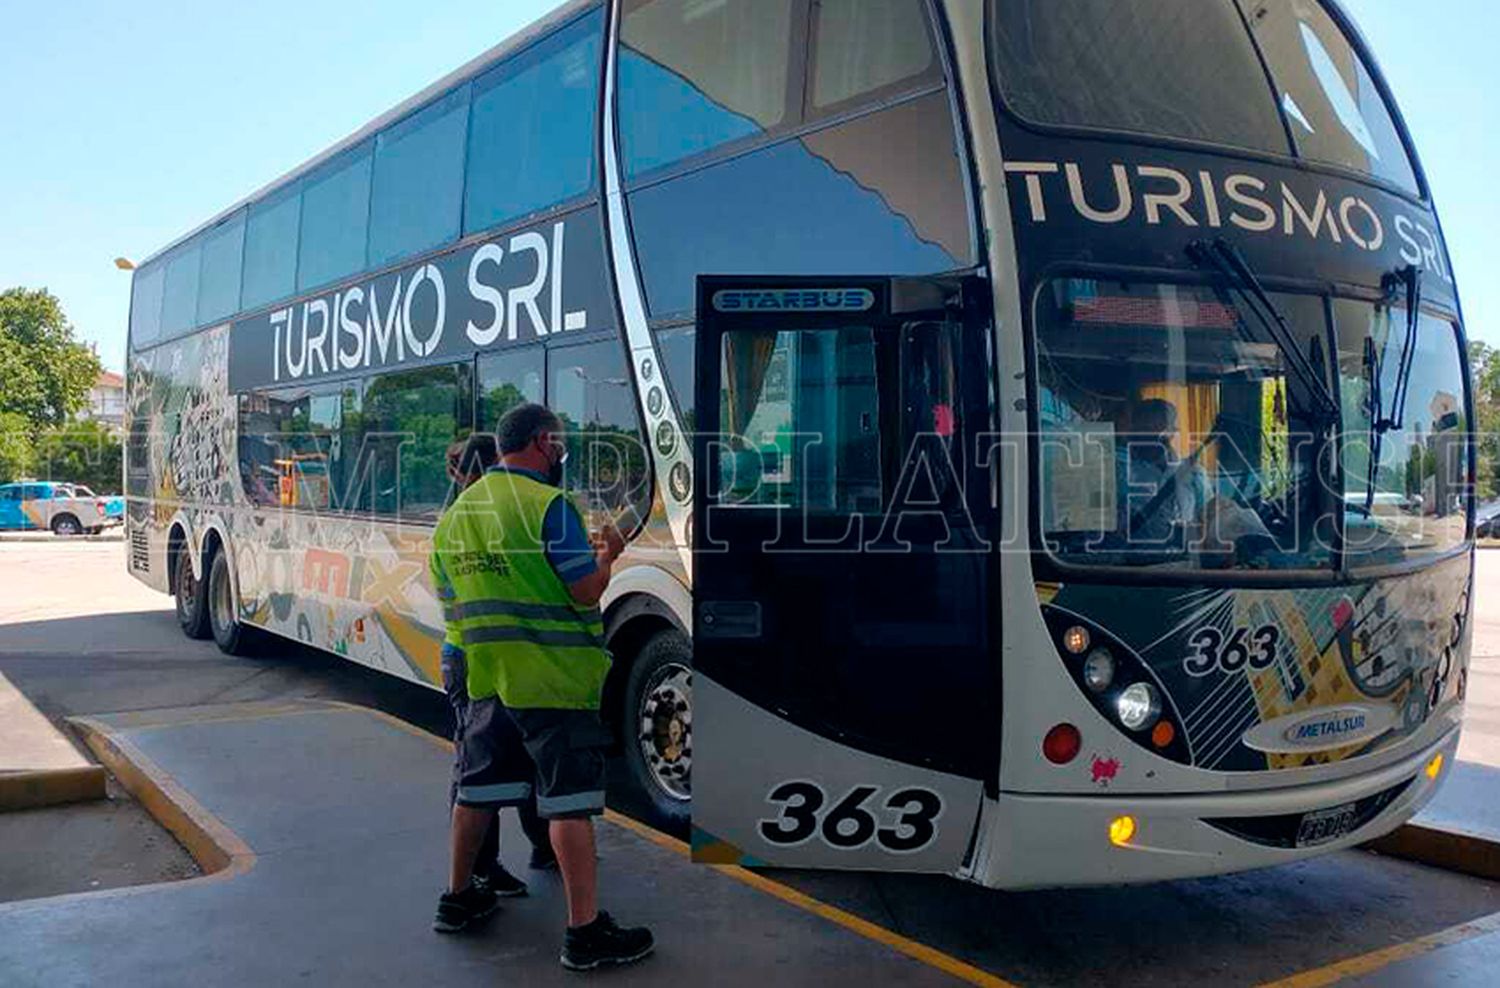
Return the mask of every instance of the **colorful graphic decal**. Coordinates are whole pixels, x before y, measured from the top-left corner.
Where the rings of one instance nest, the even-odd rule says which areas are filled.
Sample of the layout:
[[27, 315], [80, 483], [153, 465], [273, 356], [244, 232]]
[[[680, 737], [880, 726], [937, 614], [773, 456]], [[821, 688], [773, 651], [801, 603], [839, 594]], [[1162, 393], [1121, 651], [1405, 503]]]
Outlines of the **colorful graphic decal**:
[[241, 490], [237, 465], [237, 401], [228, 388], [228, 340], [227, 327], [168, 344], [136, 358], [129, 397], [127, 483], [130, 496], [127, 524], [132, 572], [165, 591], [165, 556], [172, 527], [180, 522], [195, 540], [212, 526], [220, 527], [233, 549], [243, 621], [425, 685], [440, 683], [441, 610], [427, 580], [428, 541], [425, 528], [363, 519], [254, 507]]
[[[1462, 556], [1413, 575], [1351, 586], [1278, 590], [1142, 587], [1037, 584], [1037, 594], [1046, 612], [1075, 615], [1115, 638], [1144, 661], [1180, 716], [1190, 765], [1220, 771], [1258, 771], [1330, 763], [1382, 750], [1419, 730], [1437, 708], [1459, 698], [1466, 659], [1460, 647], [1469, 606], [1470, 560]], [[1092, 781], [1107, 784], [1110, 765], [1095, 758]]]

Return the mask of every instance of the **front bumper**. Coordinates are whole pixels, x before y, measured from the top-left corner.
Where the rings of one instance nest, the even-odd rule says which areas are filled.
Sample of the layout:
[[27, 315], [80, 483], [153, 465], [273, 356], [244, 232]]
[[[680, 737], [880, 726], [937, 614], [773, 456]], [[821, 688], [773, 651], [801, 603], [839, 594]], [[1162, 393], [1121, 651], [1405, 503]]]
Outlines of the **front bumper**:
[[[1206, 876], [1282, 864], [1354, 846], [1385, 835], [1410, 819], [1431, 799], [1455, 762], [1459, 733], [1457, 727], [1436, 743], [1404, 760], [1381, 769], [1332, 782], [1269, 791], [1185, 796], [1048, 796], [1002, 793], [997, 801], [986, 804], [973, 866], [964, 876], [986, 886], [1011, 889], [1138, 883]], [[1371, 797], [1411, 780], [1385, 808], [1341, 839], [1310, 848], [1273, 847], [1238, 837], [1204, 821], [1211, 819], [1281, 816], [1331, 808]], [[1138, 822], [1134, 839], [1126, 846], [1114, 846], [1108, 837], [1111, 820], [1128, 815]], [[1444, 769], [1434, 780], [1424, 770], [1439, 751], [1444, 755]]]

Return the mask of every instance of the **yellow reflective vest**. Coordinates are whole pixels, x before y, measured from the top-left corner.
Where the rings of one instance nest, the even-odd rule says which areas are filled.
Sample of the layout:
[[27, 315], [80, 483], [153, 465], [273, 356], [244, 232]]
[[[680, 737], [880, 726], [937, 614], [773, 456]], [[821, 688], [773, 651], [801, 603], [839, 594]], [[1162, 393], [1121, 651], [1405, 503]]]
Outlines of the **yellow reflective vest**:
[[443, 516], [434, 534], [430, 564], [433, 582], [443, 600], [449, 642], [460, 645], [466, 653], [468, 694], [475, 700], [498, 696], [506, 706], [519, 709], [598, 709], [610, 659], [604, 649], [602, 617], [598, 609], [578, 606], [548, 560], [542, 538], [544, 517], [554, 500], [567, 497], [561, 490], [520, 474], [503, 470], [491, 472], [467, 489]]

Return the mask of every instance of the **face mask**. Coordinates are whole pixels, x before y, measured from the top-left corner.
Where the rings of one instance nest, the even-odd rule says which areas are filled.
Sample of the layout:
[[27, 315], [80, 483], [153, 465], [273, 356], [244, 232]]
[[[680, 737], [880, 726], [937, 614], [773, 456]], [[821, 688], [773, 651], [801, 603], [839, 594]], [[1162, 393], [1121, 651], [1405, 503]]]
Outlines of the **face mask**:
[[566, 450], [559, 458], [551, 463], [546, 478], [547, 483], [551, 486], [558, 487], [563, 486], [564, 476], [564, 468], [568, 458]]

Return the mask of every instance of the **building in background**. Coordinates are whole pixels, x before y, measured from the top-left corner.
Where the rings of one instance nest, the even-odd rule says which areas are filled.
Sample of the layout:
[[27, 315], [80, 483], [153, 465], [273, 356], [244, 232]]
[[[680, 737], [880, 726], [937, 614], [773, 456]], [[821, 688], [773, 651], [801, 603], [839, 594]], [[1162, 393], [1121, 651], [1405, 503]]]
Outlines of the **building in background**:
[[107, 370], [101, 372], [89, 393], [89, 404], [87, 410], [79, 414], [81, 418], [91, 419], [108, 425], [113, 429], [118, 430], [122, 428], [125, 408], [125, 378], [121, 375]]

